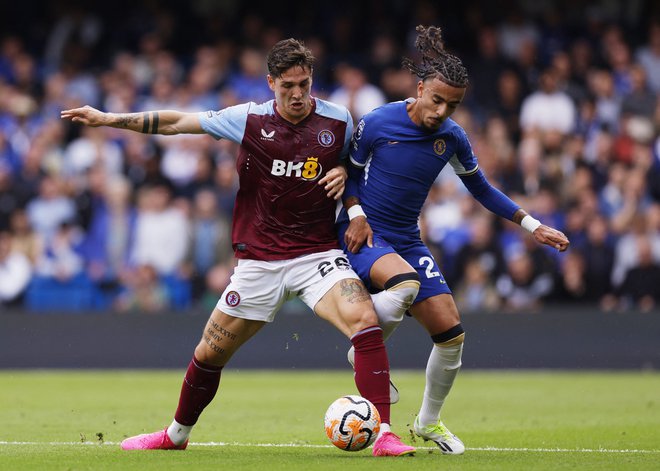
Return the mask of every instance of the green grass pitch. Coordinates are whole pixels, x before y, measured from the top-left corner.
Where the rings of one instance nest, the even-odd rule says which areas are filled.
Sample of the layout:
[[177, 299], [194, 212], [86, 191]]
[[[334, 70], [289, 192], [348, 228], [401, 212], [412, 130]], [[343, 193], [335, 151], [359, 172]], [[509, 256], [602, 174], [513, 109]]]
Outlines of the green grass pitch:
[[176, 406], [183, 371], [0, 371], [0, 470], [204, 470], [296, 470], [441, 469], [445, 470], [534, 469], [623, 470], [660, 469], [660, 374], [640, 373], [465, 371], [460, 375], [443, 412], [444, 422], [464, 441], [468, 449], [464, 456], [445, 456], [427, 443], [412, 439], [409, 429], [420, 402], [425, 377], [421, 371], [396, 371], [392, 373], [401, 393], [401, 402], [393, 407], [393, 430], [419, 448], [415, 457], [393, 458], [373, 458], [368, 450], [351, 454], [332, 447], [323, 432], [323, 415], [328, 405], [340, 395], [356, 393], [350, 371], [240, 371], [228, 369], [223, 375], [220, 391], [198, 422], [187, 451], [121, 452], [118, 443], [127, 436], [152, 431], [168, 425]]

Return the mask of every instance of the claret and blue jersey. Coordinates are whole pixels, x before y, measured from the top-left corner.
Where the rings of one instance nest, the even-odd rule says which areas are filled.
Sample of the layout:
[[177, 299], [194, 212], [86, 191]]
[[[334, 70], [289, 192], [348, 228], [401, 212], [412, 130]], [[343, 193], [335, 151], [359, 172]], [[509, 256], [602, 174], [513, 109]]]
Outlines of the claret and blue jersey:
[[237, 166], [240, 184], [234, 207], [232, 237], [236, 257], [260, 260], [282, 260], [338, 248], [335, 227], [336, 202], [328, 197], [323, 186], [318, 185], [318, 181], [347, 155], [352, 128], [352, 118], [346, 108], [313, 97], [311, 113], [299, 123], [293, 125], [279, 114], [274, 99], [262, 104], [248, 103], [227, 108], [198, 114], [202, 129], [216, 139], [225, 138], [240, 144]]

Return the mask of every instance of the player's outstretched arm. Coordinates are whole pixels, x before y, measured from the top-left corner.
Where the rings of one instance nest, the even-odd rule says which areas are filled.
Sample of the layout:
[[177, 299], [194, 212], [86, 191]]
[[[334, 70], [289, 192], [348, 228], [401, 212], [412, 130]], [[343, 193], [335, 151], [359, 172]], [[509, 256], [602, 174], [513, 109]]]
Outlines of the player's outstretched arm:
[[69, 119], [73, 122], [93, 127], [106, 126], [122, 129], [126, 129], [141, 133], [170, 135], [177, 134], [199, 134], [204, 133], [196, 113], [187, 113], [171, 110], [165, 110], [131, 113], [110, 113], [102, 112], [88, 105], [87, 105], [80, 108], [61, 111], [61, 119]]
[[327, 196], [335, 200], [339, 200], [343, 194], [348, 176], [346, 168], [342, 165], [338, 165], [328, 171], [324, 177], [317, 183], [320, 185], [325, 185], [324, 188], [327, 192]]
[[561, 252], [565, 251], [569, 247], [570, 243], [565, 234], [551, 227], [544, 225], [521, 209], [519, 209], [514, 215], [512, 220], [530, 232], [531, 232], [537, 242], [550, 246]]

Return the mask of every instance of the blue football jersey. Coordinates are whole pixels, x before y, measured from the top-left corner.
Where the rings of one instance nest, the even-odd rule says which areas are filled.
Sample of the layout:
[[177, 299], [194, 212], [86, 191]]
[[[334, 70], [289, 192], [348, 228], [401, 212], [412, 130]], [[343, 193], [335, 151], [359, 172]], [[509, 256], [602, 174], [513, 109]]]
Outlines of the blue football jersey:
[[406, 110], [407, 101], [399, 101], [384, 105], [365, 115], [358, 124], [351, 142], [350, 153], [351, 164], [364, 170], [359, 186], [360, 203], [368, 217], [369, 224], [377, 231], [414, 235], [419, 234], [418, 221], [422, 207], [433, 183], [448, 162], [458, 176], [467, 176], [478, 172], [478, 163], [464, 130], [453, 120], [447, 119], [437, 131], [430, 132], [415, 124], [410, 118]]

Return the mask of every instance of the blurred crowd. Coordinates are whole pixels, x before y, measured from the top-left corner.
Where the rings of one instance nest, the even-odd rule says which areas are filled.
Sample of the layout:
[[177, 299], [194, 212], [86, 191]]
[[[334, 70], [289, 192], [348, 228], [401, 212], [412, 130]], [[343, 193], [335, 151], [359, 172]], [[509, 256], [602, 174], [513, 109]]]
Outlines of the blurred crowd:
[[285, 11], [270, 3], [142, 1], [101, 6], [78, 1], [36, 2], [28, 0], [12, 15], [1, 15], [0, 50], [0, 311], [9, 306], [34, 310], [105, 310], [158, 312], [189, 307], [212, 308], [228, 281], [234, 266], [230, 232], [234, 196], [237, 189], [236, 144], [203, 136], [152, 136], [106, 128], [84, 128], [59, 119], [60, 110], [87, 104], [112, 113], [173, 108], [184, 111], [215, 110], [246, 101], [262, 102], [273, 98], [265, 79], [265, 53], [277, 40], [293, 36], [304, 40], [317, 57], [312, 94], [348, 106], [355, 120], [383, 103], [415, 95], [416, 78], [400, 68], [402, 56], [416, 57], [413, 41], [417, 24], [442, 26], [448, 48], [463, 59], [471, 76], [468, 94], [453, 118], [465, 128], [486, 177], [536, 218], [565, 232], [572, 244], [564, 255], [540, 246], [513, 223], [496, 218], [478, 205], [449, 168], [442, 172], [427, 201], [419, 224], [464, 312], [537, 310], [547, 303], [578, 303], [608, 310], [652, 310], [660, 299], [660, 8], [652, 2], [536, 1], [483, 2], [469, 1], [451, 7], [428, 1], [334, 2], [333, 10], [299, 1]]

